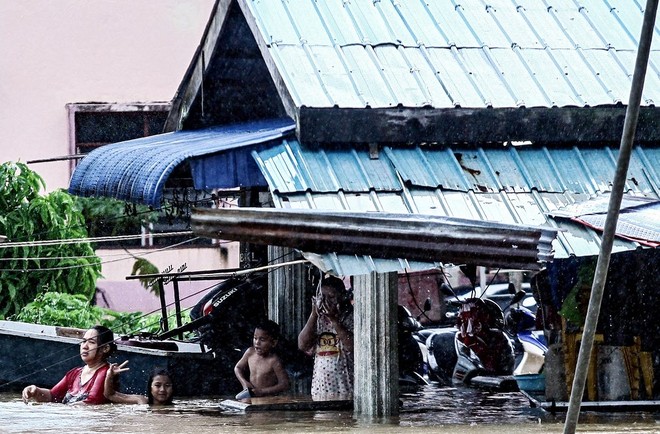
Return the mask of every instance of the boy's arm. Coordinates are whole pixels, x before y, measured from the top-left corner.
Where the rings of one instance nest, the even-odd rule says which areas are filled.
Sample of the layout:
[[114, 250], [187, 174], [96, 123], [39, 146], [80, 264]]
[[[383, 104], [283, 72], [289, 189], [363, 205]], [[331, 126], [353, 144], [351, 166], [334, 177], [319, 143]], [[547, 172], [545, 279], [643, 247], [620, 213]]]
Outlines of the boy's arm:
[[238, 380], [243, 387], [247, 389], [253, 389], [254, 387], [251, 383], [249, 379], [249, 369], [248, 360], [252, 352], [252, 347], [246, 350], [242, 357], [235, 366], [234, 372]]
[[272, 367], [275, 374], [277, 378], [277, 384], [269, 387], [254, 389], [255, 396], [266, 396], [275, 395], [288, 390], [290, 386], [289, 377], [287, 372], [282, 364], [280, 359], [276, 358], [274, 362]]

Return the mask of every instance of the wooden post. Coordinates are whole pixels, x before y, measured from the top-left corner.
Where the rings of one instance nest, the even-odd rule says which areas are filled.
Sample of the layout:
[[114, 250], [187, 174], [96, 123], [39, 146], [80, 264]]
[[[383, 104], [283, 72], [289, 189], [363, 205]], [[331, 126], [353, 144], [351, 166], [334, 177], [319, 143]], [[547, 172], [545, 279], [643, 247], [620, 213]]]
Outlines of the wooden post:
[[355, 369], [354, 406], [356, 415], [371, 417], [384, 417], [397, 415], [399, 387], [398, 380], [398, 346], [396, 328], [397, 322], [398, 282], [397, 273], [373, 274], [354, 277], [355, 316], [354, 339], [354, 363]]
[[[279, 268], [271, 272], [268, 279], [268, 317], [279, 324], [283, 338], [287, 340], [293, 347], [297, 347], [297, 335], [304, 326], [311, 311], [311, 298], [315, 291], [311, 288], [308, 273], [308, 266], [304, 264], [297, 264]], [[268, 251], [269, 264], [288, 262], [297, 258], [299, 255], [293, 248], [269, 246]], [[291, 379], [291, 392], [298, 394], [309, 394], [311, 386], [311, 378], [295, 377]], [[300, 356], [304, 357], [301, 352]]]

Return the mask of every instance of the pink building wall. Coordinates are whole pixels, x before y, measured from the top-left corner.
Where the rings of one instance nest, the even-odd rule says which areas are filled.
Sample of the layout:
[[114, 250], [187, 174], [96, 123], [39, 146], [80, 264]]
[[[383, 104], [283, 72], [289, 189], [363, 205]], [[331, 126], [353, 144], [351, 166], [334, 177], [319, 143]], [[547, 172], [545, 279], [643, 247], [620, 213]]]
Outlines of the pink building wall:
[[[0, 161], [23, 161], [69, 155], [69, 136], [66, 104], [85, 102], [146, 102], [171, 100], [200, 41], [214, 4], [214, 0], [107, 0], [99, 1], [77, 0], [0, 0], [0, 122]], [[30, 167], [42, 175], [49, 190], [67, 187], [70, 179], [69, 162], [35, 164]]]
[[[69, 122], [66, 105], [72, 103], [142, 103], [171, 101], [200, 42], [215, 0], [0, 0], [0, 161], [26, 161], [70, 155]], [[135, 282], [124, 279], [130, 274], [134, 259], [127, 254], [121, 259], [117, 257], [118, 250], [101, 250], [104, 277], [97, 284], [104, 292], [111, 308], [126, 311], [151, 311], [159, 307], [159, 300]], [[179, 249], [151, 254], [146, 257], [162, 270], [171, 265], [175, 268], [186, 262], [189, 271], [237, 266], [237, 245], [233, 244], [223, 255], [219, 249]], [[62, 161], [29, 165], [45, 179], [47, 191], [68, 187], [70, 176], [69, 162]], [[210, 285], [205, 283], [181, 284], [182, 298]], [[168, 302], [172, 302], [171, 285], [168, 285]], [[197, 300], [191, 297], [183, 306], [189, 306]]]

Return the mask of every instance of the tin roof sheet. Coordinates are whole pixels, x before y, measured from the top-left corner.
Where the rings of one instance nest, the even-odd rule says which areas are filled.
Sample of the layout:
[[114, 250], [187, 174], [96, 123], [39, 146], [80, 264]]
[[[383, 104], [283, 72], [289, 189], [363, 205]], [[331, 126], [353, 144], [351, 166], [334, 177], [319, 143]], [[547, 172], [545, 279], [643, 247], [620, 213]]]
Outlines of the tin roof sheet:
[[[508, 0], [416, 1], [329, 0], [321, 2], [302, 0], [258, 0], [245, 2], [296, 104], [309, 107], [378, 108], [399, 106], [445, 108], [588, 106], [627, 103], [643, 11], [639, 2], [595, 0], [523, 0], [512, 2]], [[656, 38], [652, 47], [643, 104], [652, 106], [659, 99], [660, 45]]]
[[93, 151], [81, 161], [74, 171], [69, 188], [69, 193], [81, 196], [103, 196], [160, 207], [164, 188], [170, 176], [176, 168], [185, 163], [190, 164], [194, 187], [199, 190], [215, 188], [231, 188], [243, 185], [266, 185], [246, 148], [253, 145], [268, 143], [292, 132], [296, 126], [288, 119], [275, 119], [243, 124], [210, 128], [205, 130], [183, 131], [161, 134], [104, 146]]
[[[253, 155], [267, 180], [277, 207], [425, 214], [473, 219], [504, 223], [554, 227], [562, 230], [553, 243], [556, 258], [597, 255], [600, 248], [600, 236], [593, 229], [566, 219], [552, 219], [548, 213], [610, 192], [610, 183], [616, 164], [617, 150], [610, 147], [583, 150], [577, 147], [555, 148], [524, 146], [510, 146], [499, 149], [412, 146], [408, 147], [385, 147], [374, 159], [367, 149], [323, 149], [306, 146], [297, 141], [288, 139], [266, 151], [252, 151]], [[627, 187], [627, 195], [659, 199], [660, 185], [660, 149], [635, 146], [630, 165]], [[418, 269], [430, 268], [431, 264], [390, 261], [375, 262], [370, 257], [326, 255], [316, 255], [315, 259], [319, 265], [340, 275], [357, 274], [373, 271], [395, 271], [403, 268]], [[612, 252], [619, 252], [639, 248], [639, 243], [617, 238]]]

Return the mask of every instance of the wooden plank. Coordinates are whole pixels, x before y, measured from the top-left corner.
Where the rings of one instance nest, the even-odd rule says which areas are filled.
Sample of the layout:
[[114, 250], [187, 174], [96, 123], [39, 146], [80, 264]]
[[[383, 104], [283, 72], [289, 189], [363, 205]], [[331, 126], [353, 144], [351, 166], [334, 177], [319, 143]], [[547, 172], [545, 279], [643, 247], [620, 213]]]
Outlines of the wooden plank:
[[221, 401], [220, 405], [228, 408], [247, 412], [264, 411], [312, 411], [335, 410], [353, 410], [353, 400], [314, 401], [309, 395], [294, 396], [282, 395], [284, 396], [262, 397], [255, 397], [245, 400], [240, 401], [234, 400], [225, 400]]
[[[660, 400], [638, 400], [636, 401], [583, 401], [580, 407], [581, 411], [627, 412], [634, 411], [660, 411]], [[543, 397], [521, 391], [522, 394], [528, 398], [532, 407], [539, 408], [551, 412], [565, 412], [568, 408], [568, 401], [545, 401]]]

